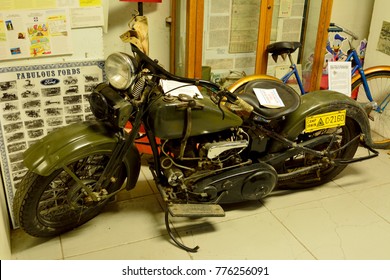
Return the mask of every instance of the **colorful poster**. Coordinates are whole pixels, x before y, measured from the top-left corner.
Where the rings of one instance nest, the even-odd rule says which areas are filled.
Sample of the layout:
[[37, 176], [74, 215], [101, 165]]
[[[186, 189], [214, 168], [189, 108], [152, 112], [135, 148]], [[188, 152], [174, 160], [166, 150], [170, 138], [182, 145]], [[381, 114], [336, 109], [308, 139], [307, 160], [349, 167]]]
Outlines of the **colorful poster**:
[[72, 54], [72, 50], [70, 34], [70, 18], [68, 9], [53, 9], [51, 10], [10, 11], [0, 13], [0, 23], [3, 27], [0, 27], [0, 60], [5, 60], [40, 57], [44, 56]]
[[90, 61], [92, 62], [38, 65], [19, 67], [0, 68], [0, 136], [1, 168], [3, 180], [7, 195], [9, 209], [11, 209], [14, 192], [23, 176], [27, 171], [23, 164], [23, 152], [32, 144], [59, 127], [93, 118], [88, 101], [88, 96], [96, 85], [103, 80], [103, 61]]

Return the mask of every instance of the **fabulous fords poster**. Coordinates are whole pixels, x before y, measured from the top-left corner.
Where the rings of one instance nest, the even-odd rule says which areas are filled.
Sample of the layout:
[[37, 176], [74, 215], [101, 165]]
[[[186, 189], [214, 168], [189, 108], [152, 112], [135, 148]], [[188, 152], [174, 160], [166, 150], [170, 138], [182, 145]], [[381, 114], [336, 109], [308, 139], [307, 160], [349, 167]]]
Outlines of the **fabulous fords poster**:
[[53, 64], [19, 67], [0, 68], [0, 127], [1, 155], [1, 169], [4, 186], [6, 190], [9, 208], [11, 210], [14, 192], [23, 176], [27, 171], [23, 164], [23, 153], [30, 145], [57, 128], [72, 123], [87, 120], [93, 117], [89, 107], [88, 96], [96, 85], [103, 80], [103, 61], [90, 61], [92, 62]]

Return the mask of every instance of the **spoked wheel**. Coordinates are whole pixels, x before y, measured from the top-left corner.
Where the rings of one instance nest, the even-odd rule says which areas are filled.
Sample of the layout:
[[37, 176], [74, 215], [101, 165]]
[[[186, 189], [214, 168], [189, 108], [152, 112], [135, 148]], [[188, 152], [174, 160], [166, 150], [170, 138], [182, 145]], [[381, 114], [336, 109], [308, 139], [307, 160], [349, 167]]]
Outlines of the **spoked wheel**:
[[[14, 212], [22, 229], [31, 235], [39, 237], [46, 237], [55, 236], [72, 229], [86, 222], [99, 214], [108, 201], [107, 195], [119, 189], [125, 180], [125, 173], [123, 167], [119, 171], [119, 179], [106, 189], [100, 190], [96, 189], [96, 183], [99, 179], [110, 157], [110, 154], [93, 154], [75, 162], [62, 169], [58, 169], [48, 176], [41, 176], [31, 172], [27, 173], [18, 188], [15, 195], [13, 204]], [[92, 199], [91, 192], [101, 200], [99, 201]]]
[[[332, 179], [344, 169], [347, 165], [332, 165], [329, 161], [336, 160], [347, 160], [353, 158], [359, 145], [359, 137], [357, 137], [360, 133], [357, 125], [355, 121], [347, 117], [345, 126], [321, 130], [310, 133], [301, 133], [298, 137], [296, 142], [300, 143], [325, 134], [334, 135], [333, 140], [323, 143], [311, 148], [318, 151], [326, 151], [330, 157], [323, 158], [317, 157], [311, 154], [302, 152], [286, 160], [283, 166], [279, 168], [278, 174], [280, 174], [279, 183], [279, 188], [287, 189], [290, 188], [305, 188], [312, 187], [326, 183]], [[298, 172], [304, 169], [308, 171], [303, 174]], [[344, 147], [347, 143], [351, 143], [345, 147]]]
[[[378, 108], [370, 112], [370, 118], [371, 136], [374, 143], [373, 148], [390, 148], [390, 105], [387, 104], [390, 102], [390, 71], [378, 71], [366, 75], [367, 80], [373, 100], [378, 104]], [[363, 103], [368, 101], [367, 100], [362, 80], [360, 79], [353, 83], [352, 88], [352, 97]]]

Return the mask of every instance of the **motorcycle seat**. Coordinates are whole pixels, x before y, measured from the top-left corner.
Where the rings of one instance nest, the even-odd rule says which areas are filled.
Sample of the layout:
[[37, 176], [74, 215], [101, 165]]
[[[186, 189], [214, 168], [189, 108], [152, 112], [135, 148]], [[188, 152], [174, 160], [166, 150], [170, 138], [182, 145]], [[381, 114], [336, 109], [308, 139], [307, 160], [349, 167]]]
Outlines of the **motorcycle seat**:
[[[271, 120], [278, 119], [294, 111], [299, 107], [300, 103], [300, 95], [291, 87], [278, 80], [256, 80], [248, 83], [245, 87], [243, 93], [239, 95], [239, 97], [249, 103], [254, 108], [254, 112], [267, 120]], [[272, 108], [266, 107], [260, 104], [259, 100], [255, 94], [253, 90], [257, 88], [260, 89], [276, 89], [277, 93], [283, 102], [284, 107], [276, 108]]]

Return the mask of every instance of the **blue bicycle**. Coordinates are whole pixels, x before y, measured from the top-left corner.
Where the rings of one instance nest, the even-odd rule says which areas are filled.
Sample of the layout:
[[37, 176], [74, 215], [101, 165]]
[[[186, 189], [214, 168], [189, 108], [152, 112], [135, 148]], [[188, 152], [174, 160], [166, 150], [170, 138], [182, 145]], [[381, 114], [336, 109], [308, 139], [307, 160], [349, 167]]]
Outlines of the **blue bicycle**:
[[[390, 100], [390, 66], [376, 66], [364, 69], [357, 50], [353, 46], [352, 42], [358, 38], [355, 34], [347, 29], [333, 23], [331, 23], [328, 31], [336, 33], [344, 33], [348, 35], [347, 39], [349, 44], [349, 49], [342, 60], [351, 62], [352, 69], [351, 74], [351, 97], [364, 105], [368, 112], [370, 121], [371, 132], [371, 136], [374, 144], [374, 148], [379, 148], [386, 149], [390, 148], [390, 107], [388, 107]], [[301, 94], [305, 94], [304, 86], [296, 65], [291, 55], [301, 46], [301, 42], [292, 42], [284, 41], [273, 43], [267, 46], [267, 52], [270, 53], [275, 60], [280, 56], [289, 58], [290, 64], [290, 69], [281, 79], [285, 84], [294, 75]]]

